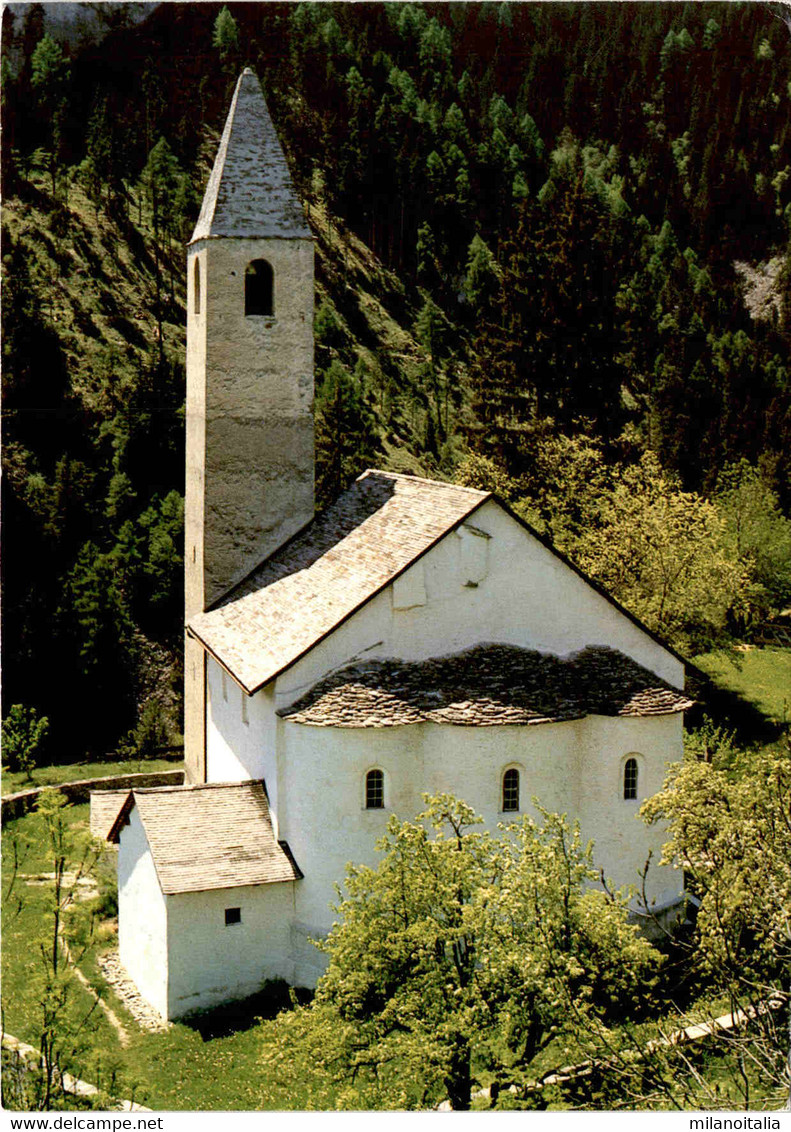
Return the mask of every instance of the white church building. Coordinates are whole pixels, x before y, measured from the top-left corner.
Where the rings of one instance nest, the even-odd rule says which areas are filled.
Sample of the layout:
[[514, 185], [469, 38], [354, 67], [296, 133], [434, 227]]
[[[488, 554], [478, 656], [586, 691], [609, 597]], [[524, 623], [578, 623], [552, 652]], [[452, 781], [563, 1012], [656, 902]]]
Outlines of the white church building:
[[[239, 80], [188, 255], [185, 743], [187, 786], [136, 790], [120, 797], [108, 838], [118, 844], [120, 958], [142, 994], [165, 1017], [174, 1018], [252, 993], [269, 977], [313, 987], [323, 970], [323, 957], [310, 941], [331, 929], [336, 888], [350, 861], [376, 864], [375, 845], [392, 813], [408, 819], [421, 810], [423, 793], [449, 792], [471, 804], [491, 828], [531, 810], [531, 799], [579, 820], [584, 837], [595, 840], [595, 859], [616, 885], [636, 884], [650, 852], [657, 861], [664, 832], [639, 820], [640, 801], [660, 789], [668, 763], [682, 757], [683, 660], [489, 493], [382, 471], [367, 471], [325, 512], [313, 516], [313, 244], [257, 79], [248, 69]], [[683, 877], [675, 868], [651, 867], [648, 896], [658, 909], [678, 901]]]

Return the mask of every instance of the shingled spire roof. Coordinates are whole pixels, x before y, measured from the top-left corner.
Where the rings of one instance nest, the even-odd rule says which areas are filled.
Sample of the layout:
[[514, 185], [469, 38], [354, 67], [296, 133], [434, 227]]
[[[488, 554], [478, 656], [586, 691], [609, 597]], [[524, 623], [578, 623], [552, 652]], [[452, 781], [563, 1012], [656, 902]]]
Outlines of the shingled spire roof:
[[293, 186], [284, 154], [271, 120], [259, 81], [253, 71], [247, 67], [239, 78], [192, 240], [223, 237], [258, 238], [262, 237], [311, 238], [301, 205]]

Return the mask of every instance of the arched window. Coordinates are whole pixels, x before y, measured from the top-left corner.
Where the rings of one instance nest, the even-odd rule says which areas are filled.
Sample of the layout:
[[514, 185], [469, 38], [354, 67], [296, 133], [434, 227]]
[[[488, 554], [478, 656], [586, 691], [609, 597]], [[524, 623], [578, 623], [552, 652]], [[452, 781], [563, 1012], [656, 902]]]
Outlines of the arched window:
[[274, 278], [272, 266], [266, 261], [262, 259], [252, 261], [247, 267], [245, 274], [245, 316], [270, 316], [274, 314]]
[[195, 315], [200, 314], [201, 306], [201, 288], [200, 265], [199, 260], [196, 258], [194, 265], [193, 307]]
[[502, 811], [507, 812], [518, 811], [520, 807], [519, 802], [519, 793], [520, 789], [519, 772], [516, 768], [509, 768], [504, 772], [502, 783]]
[[366, 774], [365, 789], [365, 805], [367, 809], [378, 809], [384, 807], [384, 774], [382, 770], [378, 769], [373, 769]]
[[623, 790], [623, 796], [625, 800], [637, 800], [638, 776], [638, 764], [635, 758], [631, 757], [626, 760], [624, 767]]

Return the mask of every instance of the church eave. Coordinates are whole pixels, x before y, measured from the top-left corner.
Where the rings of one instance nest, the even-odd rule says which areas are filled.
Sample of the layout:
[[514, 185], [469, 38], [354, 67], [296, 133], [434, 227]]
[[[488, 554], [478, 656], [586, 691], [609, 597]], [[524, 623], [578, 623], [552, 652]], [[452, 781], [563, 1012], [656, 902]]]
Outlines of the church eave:
[[[392, 584], [439, 544], [442, 540], [468, 520], [468, 518], [494, 497], [488, 492], [481, 500], [434, 539], [412, 559], [373, 590], [353, 608], [347, 611], [338, 621], [303, 648], [270, 672], [262, 679], [248, 683], [225, 661], [220, 656], [191, 624], [187, 624], [187, 632], [206, 650], [249, 696], [254, 695], [301, 660]], [[282, 547], [276, 553], [282, 553]]]

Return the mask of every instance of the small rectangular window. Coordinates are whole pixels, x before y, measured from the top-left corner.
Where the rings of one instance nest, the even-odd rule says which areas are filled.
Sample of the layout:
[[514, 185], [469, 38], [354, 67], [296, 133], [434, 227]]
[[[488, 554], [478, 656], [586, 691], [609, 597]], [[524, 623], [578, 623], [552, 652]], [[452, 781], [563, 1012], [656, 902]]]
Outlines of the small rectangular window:
[[227, 678], [226, 674], [224, 670], [221, 671], [222, 691], [222, 697], [225, 702], [228, 698], [227, 689]]
[[244, 691], [241, 691], [241, 719], [244, 724], [249, 724], [248, 707], [248, 698]]
[[241, 907], [238, 907], [225, 908], [225, 922], [226, 926], [229, 925], [241, 923]]

